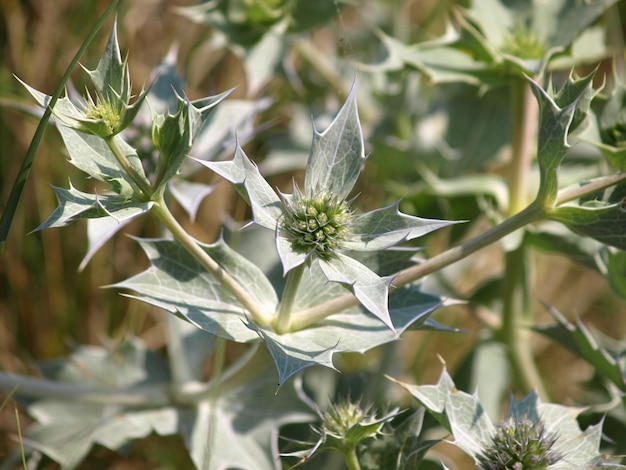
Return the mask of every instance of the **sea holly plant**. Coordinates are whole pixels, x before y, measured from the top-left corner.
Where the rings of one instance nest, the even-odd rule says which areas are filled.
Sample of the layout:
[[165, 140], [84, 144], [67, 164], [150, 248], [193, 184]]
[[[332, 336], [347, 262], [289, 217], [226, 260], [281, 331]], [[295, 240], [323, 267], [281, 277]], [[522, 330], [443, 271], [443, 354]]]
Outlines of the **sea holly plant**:
[[535, 470], [585, 468], [625, 468], [599, 451], [602, 434], [602, 423], [591, 426], [582, 432], [576, 419], [584, 410], [555, 404], [543, 403], [533, 391], [519, 401], [511, 396], [507, 414], [500, 422], [494, 423], [483, 407], [477, 394], [470, 394], [456, 389], [453, 381], [444, 368], [436, 385], [415, 386], [391, 379], [407, 390], [453, 437], [453, 444], [473, 458], [477, 467], [482, 470], [519, 469]]
[[345, 254], [348, 250], [365, 252], [385, 250], [401, 242], [419, 237], [451, 223], [446, 221], [424, 219], [400, 213], [396, 205], [362, 214], [353, 214], [348, 197], [353, 188], [365, 159], [363, 138], [358, 118], [354, 86], [344, 105], [328, 128], [322, 133], [315, 131], [311, 152], [307, 163], [303, 191], [294, 183], [294, 194], [285, 194], [273, 190], [239, 146], [231, 162], [200, 162], [235, 184], [252, 206], [254, 222], [276, 232], [276, 244], [287, 280], [286, 288], [274, 327], [280, 333], [290, 331], [292, 304], [305, 267], [316, 261], [328, 280], [339, 283], [350, 289], [362, 305], [393, 330], [394, 326], [388, 310], [388, 288], [393, 278], [380, 276], [355, 259]]
[[[137, 240], [151, 264], [146, 270], [110, 286], [167, 312], [167, 364], [133, 337], [104, 348], [78, 348], [67, 360], [42, 366], [39, 379], [0, 374], [0, 387], [6, 391], [18, 384], [17, 394], [37, 422], [24, 443], [71, 469], [95, 445], [123, 451], [132, 441], [152, 434], [181, 436], [194, 466], [201, 468], [277, 469], [281, 466], [278, 436], [284, 426], [319, 419], [322, 425], [314, 425], [318, 442], [299, 456], [308, 459], [320, 449], [336, 449], [350, 469], [374, 468], [383, 457], [393, 469], [418, 463], [433, 442], [416, 440], [422, 425], [420, 414], [396, 426], [397, 409], [387, 413], [351, 402], [331, 404], [325, 413], [298, 394], [296, 376], [304, 376], [316, 366], [335, 369], [337, 353], [364, 352], [399, 339], [408, 329], [446, 329], [429, 318], [447, 299], [421, 291], [423, 279], [503, 239], [507, 255], [503, 319], [492, 334], [507, 347], [515, 372], [527, 379], [519, 388], [537, 387], [538, 392], [511, 404], [508, 416], [497, 426], [488, 418], [476, 396], [457, 391], [446, 373], [437, 385], [410, 389], [420, 402], [455, 439], [455, 443], [484, 468], [575, 468], [587, 465], [608, 466], [599, 452], [600, 424], [581, 432], [575, 420], [580, 411], [543, 403], [541, 381], [524, 369], [519, 319], [510, 304], [523, 280], [509, 278], [524, 265], [522, 229], [540, 220], [563, 224], [574, 232], [616, 250], [623, 250], [623, 172], [585, 179], [561, 190], [561, 170], [579, 128], [589, 117], [596, 94], [592, 75], [578, 79], [573, 75], [556, 91], [541, 75], [542, 70], [514, 60], [529, 44], [537, 46], [531, 60], [556, 58], [529, 33], [541, 16], [510, 29], [511, 36], [491, 50], [481, 25], [465, 15], [466, 48], [484, 60], [484, 85], [494, 84], [492, 72], [516, 71], [516, 88], [538, 103], [537, 128], [538, 192], [521, 196], [511, 189], [508, 209], [491, 228], [427, 258], [416, 247], [417, 239], [456, 222], [401, 213], [399, 203], [360, 213], [357, 180], [366, 161], [355, 83], [331, 124], [322, 133], [315, 128], [303, 180], [293, 180], [291, 191], [274, 187], [238, 142], [232, 160], [207, 161], [193, 149], [229, 92], [190, 101], [179, 87], [157, 106], [149, 107], [154, 84], [133, 97], [127, 62], [122, 59], [114, 27], [98, 67], [87, 72], [94, 88], [80, 102], [65, 96], [53, 107], [54, 118], [72, 163], [95, 182], [88, 189], [54, 188], [60, 206], [37, 228], [60, 227], [84, 218], [121, 224], [147, 213], [160, 221], [165, 237]], [[273, 239], [264, 262], [237, 246], [228, 232], [209, 244], [194, 239], [168, 207], [185, 164], [205, 168], [231, 183], [252, 209], [252, 221]], [[150, 152], [138, 151], [129, 128], [148, 109]], [[585, 9], [566, 41], [570, 41], [609, 2], [601, 2]], [[223, 360], [226, 341], [245, 343], [246, 352], [230, 364]], [[52, 97], [25, 86], [41, 106], [48, 106]], [[576, 331], [580, 354], [598, 359]], [[210, 353], [214, 359], [211, 374], [203, 375], [204, 361]], [[608, 359], [602, 362], [615, 383], [617, 370]], [[224, 134], [212, 148], [227, 148], [231, 137]], [[514, 162], [520, 156], [519, 135], [513, 141]], [[79, 402], [85, 419], [75, 419], [75, 402]], [[525, 134], [526, 152], [536, 141]], [[469, 72], [461, 77], [481, 78], [481, 73]], [[517, 178], [510, 186], [527, 189]], [[535, 79], [520, 78], [531, 70]]]

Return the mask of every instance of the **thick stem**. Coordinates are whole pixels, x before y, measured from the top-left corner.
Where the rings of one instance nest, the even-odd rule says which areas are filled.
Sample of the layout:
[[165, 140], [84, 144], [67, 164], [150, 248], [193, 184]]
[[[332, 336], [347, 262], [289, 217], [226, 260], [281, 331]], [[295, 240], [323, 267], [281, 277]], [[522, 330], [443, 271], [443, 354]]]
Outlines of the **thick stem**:
[[529, 201], [528, 189], [533, 155], [535, 146], [538, 120], [538, 106], [530, 88], [525, 80], [519, 79], [513, 79], [511, 86], [512, 127], [511, 146], [511, 164], [509, 168], [509, 201], [508, 216], [514, 215], [527, 205]]
[[529, 275], [528, 270], [528, 254], [526, 248], [523, 244], [516, 249], [505, 254], [505, 272], [503, 282], [503, 312], [501, 328], [498, 333], [498, 337], [507, 347], [507, 351], [514, 379], [525, 394], [534, 389], [543, 400], [548, 398], [540, 375], [536, 367], [532, 350], [530, 346], [530, 333], [524, 326], [530, 322], [530, 317], [528, 282]]
[[[541, 379], [535, 363], [529, 339], [529, 333], [523, 327], [524, 323], [530, 323], [529, 294], [528, 290], [529, 276], [528, 254], [522, 239], [518, 246], [505, 254], [505, 267], [503, 283], [503, 297], [502, 324], [498, 336], [506, 346], [514, 379], [526, 394], [535, 387], [539, 396], [545, 399], [546, 395]], [[538, 120], [538, 111], [536, 102], [526, 81], [514, 79], [511, 84], [512, 116], [512, 156], [509, 174], [509, 200], [508, 217], [513, 216], [528, 203], [528, 185]]]
[[153, 191], [148, 180], [133, 168], [124, 152], [123, 152], [116, 139], [116, 136], [109, 136], [105, 141], [120, 165], [125, 172], [131, 179], [136, 186], [135, 190], [139, 192], [142, 197], [147, 200], [152, 196]]
[[162, 407], [170, 404], [170, 397], [167, 388], [163, 385], [140, 386], [124, 389], [101, 389], [94, 385], [70, 383], [62, 383], [52, 380], [40, 378], [12, 375], [0, 372], [0, 391], [6, 393], [17, 387], [15, 394], [21, 397], [87, 401], [95, 403], [153, 407]]
[[268, 325], [272, 320], [272, 316], [260, 308], [254, 298], [249, 295], [247, 291], [214, 260], [197, 242], [194, 238], [190, 236], [173, 216], [167, 207], [162, 195], [158, 195], [155, 201], [155, 205], [151, 209], [154, 214], [172, 234], [177, 241], [198, 261], [201, 265], [215, 276], [223, 286], [227, 288], [239, 301], [248, 312], [255, 323], [261, 325]]
[[353, 447], [342, 452], [342, 455], [347, 466], [349, 470], [361, 470], [361, 468], [357, 456], [356, 449], [357, 448]]
[[274, 325], [274, 330], [280, 334], [290, 331], [291, 325], [291, 315], [297, 291], [306, 265], [304, 263], [293, 269], [288, 273], [285, 287], [277, 311], [277, 316]]

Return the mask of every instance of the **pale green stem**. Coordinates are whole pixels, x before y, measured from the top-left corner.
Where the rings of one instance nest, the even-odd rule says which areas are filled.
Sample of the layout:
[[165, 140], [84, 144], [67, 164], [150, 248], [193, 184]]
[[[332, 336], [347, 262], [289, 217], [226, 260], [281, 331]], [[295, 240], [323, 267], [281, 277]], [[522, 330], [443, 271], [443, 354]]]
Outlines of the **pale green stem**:
[[626, 182], [626, 172], [621, 172], [616, 174], [596, 179], [586, 184], [560, 192], [557, 196], [556, 205], [560, 205], [570, 201], [580, 199], [580, 198], [593, 193], [616, 185], [621, 183]]
[[[526, 394], [534, 388], [542, 399], [546, 399], [547, 395], [535, 363], [528, 331], [522, 326], [531, 322], [531, 311], [529, 307], [529, 265], [526, 247], [522, 240], [517, 247], [505, 254], [502, 299], [503, 304], [501, 329], [496, 334], [506, 347], [514, 379]], [[528, 192], [529, 176], [536, 139], [538, 118], [538, 107], [526, 80], [513, 79], [511, 84], [512, 120], [511, 163], [509, 169], [509, 200], [508, 217], [513, 216], [526, 206], [529, 197]]]
[[190, 384], [187, 389], [180, 390], [176, 399], [177, 403], [184, 404], [194, 404], [205, 400], [213, 396], [217, 388], [221, 394], [236, 389], [249, 383], [262, 373], [264, 373], [272, 365], [272, 359], [267, 348], [260, 342], [250, 348], [250, 349], [235, 365], [230, 365], [220, 378], [214, 377], [207, 383], [200, 383]]
[[[473, 253], [496, 242], [511, 233], [525, 226], [542, 218], [544, 214], [543, 209], [537, 204], [532, 204], [521, 212], [486, 231], [482, 234], [418, 264], [399, 272], [394, 278], [393, 283], [390, 287], [390, 291], [411, 283], [443, 268], [461, 260]], [[291, 330], [298, 330], [314, 324], [333, 314], [359, 304], [358, 300], [351, 294], [347, 294], [311, 308], [294, 313], [291, 326]]]
[[167, 207], [162, 195], [157, 195], [154, 201], [155, 205], [151, 209], [153, 213], [165, 226], [172, 234], [175, 239], [207, 270], [213, 274], [219, 282], [235, 296], [250, 315], [253, 321], [259, 325], [268, 325], [272, 320], [272, 316], [260, 308], [258, 304], [253, 297], [208, 254], [198, 243], [194, 238], [190, 236], [173, 216]]
[[290, 331], [292, 318], [291, 315], [297, 291], [300, 284], [305, 267], [304, 263], [290, 271], [287, 275], [286, 284], [277, 310], [277, 314], [274, 325], [274, 330], [280, 334]]
[[153, 190], [145, 176], [139, 173], [133, 168], [124, 152], [123, 152], [114, 136], [110, 136], [104, 139], [120, 165], [125, 172], [131, 179], [136, 187], [135, 189], [140, 192], [141, 197], [147, 200], [152, 196]]
[[23, 397], [69, 400], [78, 400], [96, 403], [128, 405], [133, 406], [160, 407], [170, 404], [170, 397], [166, 386], [160, 385], [139, 386], [122, 389], [105, 389], [92, 385], [71, 383], [63, 383], [48, 379], [13, 375], [0, 372], [0, 392], [5, 393], [17, 387], [16, 394]]
[[341, 453], [347, 466], [349, 470], [361, 470], [361, 468], [358, 460], [356, 450], [356, 446], [346, 450]]
[[215, 384], [209, 391], [210, 414], [209, 419], [209, 429], [207, 439], [207, 443], [214, 443], [214, 434], [218, 423], [217, 402], [220, 396], [222, 376], [225, 356], [225, 349], [226, 339], [220, 336], [221, 337], [217, 337], [213, 358], [213, 369], [210, 382]]

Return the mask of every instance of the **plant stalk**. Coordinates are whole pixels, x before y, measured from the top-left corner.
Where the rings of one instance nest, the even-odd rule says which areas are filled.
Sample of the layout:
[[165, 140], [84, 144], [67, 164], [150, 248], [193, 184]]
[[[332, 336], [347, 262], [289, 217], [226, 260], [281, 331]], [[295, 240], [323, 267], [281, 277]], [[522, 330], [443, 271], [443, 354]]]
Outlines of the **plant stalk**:
[[361, 468], [358, 460], [356, 450], [356, 446], [346, 450], [341, 453], [347, 466], [349, 470], [361, 470]]
[[13, 375], [0, 372], [0, 391], [5, 393], [17, 387], [16, 394], [22, 397], [69, 400], [78, 400], [96, 403], [154, 407], [160, 407], [167, 406], [170, 402], [170, 397], [166, 387], [162, 385], [139, 386], [123, 389], [107, 389], [88, 384], [62, 383], [52, 380], [41, 378]]
[[255, 323], [261, 325], [268, 325], [272, 320], [272, 315], [260, 309], [254, 298], [249, 295], [247, 291], [214, 260], [198, 243], [193, 237], [189, 235], [174, 217], [166, 206], [162, 193], [155, 198], [155, 204], [151, 209], [154, 214], [172, 234], [177, 241], [198, 261], [201, 265], [215, 276], [223, 286], [227, 288], [239, 301], [248, 312]]
[[143, 199], [149, 200], [153, 192], [149, 182], [146, 177], [140, 174], [133, 168], [124, 152], [123, 152], [116, 139], [115, 136], [110, 136], [104, 139], [109, 148], [124, 171], [131, 179], [135, 186], [135, 190], [138, 191]]
[[[540, 375], [536, 367], [529, 339], [529, 332], [523, 328], [523, 323], [530, 323], [529, 292], [528, 287], [530, 266], [527, 249], [522, 239], [516, 247], [505, 253], [502, 299], [503, 304], [501, 329], [495, 334], [506, 346], [514, 379], [526, 394], [535, 388], [540, 398], [547, 399]], [[511, 145], [511, 163], [509, 169], [509, 200], [508, 217], [514, 216], [527, 204], [529, 177], [536, 140], [538, 117], [538, 106], [526, 81], [512, 78], [511, 89], [512, 136]]]
[[[538, 204], [533, 203], [525, 209], [512, 217], [489, 229], [482, 234], [420, 263], [401, 271], [396, 275], [390, 288], [390, 292], [398, 288], [409, 284], [463, 259], [477, 251], [494, 243], [513, 232], [531, 223], [541, 219], [544, 215], [544, 209]], [[358, 300], [351, 294], [346, 294], [319, 305], [301, 311], [294, 314], [291, 326], [292, 330], [302, 329], [314, 324], [333, 314], [359, 304]]]
[[305, 267], [304, 263], [289, 271], [287, 276], [286, 284], [277, 310], [277, 314], [274, 326], [275, 331], [280, 334], [290, 331], [291, 325], [291, 315], [297, 291], [300, 284]]

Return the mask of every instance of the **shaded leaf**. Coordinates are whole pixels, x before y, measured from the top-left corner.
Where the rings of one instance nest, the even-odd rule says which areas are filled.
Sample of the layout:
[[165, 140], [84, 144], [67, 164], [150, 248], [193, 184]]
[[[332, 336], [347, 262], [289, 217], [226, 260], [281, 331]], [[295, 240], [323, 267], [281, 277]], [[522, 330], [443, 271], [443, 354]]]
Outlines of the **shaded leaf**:
[[606, 245], [612, 246], [622, 250], [626, 250], [626, 213], [622, 202], [614, 204], [606, 205], [599, 207], [577, 206], [570, 205], [557, 207], [549, 211], [547, 215], [551, 219], [562, 223], [575, 233], [592, 238]]
[[[236, 298], [222, 286], [221, 282], [199, 264], [182, 246], [171, 240], [139, 240], [151, 263], [146, 271], [112, 286], [132, 290], [139, 294], [138, 299], [164, 309], [181, 316], [202, 330], [240, 342], [247, 342], [258, 338], [256, 334], [246, 326], [246, 311]], [[273, 312], [277, 303], [276, 293], [267, 279], [257, 267], [229, 248], [222, 240], [212, 245], [202, 245], [203, 249], [229, 274], [247, 290], [269, 312]]]
[[548, 307], [550, 313], [557, 322], [556, 324], [542, 327], [535, 327], [534, 330], [550, 338], [569, 350], [577, 356], [585, 360], [593, 366], [598, 374], [608, 379], [622, 391], [626, 391], [626, 375], [624, 371], [623, 366], [606, 348], [597, 342], [586, 327], [578, 320], [575, 325], [571, 323], [554, 308]]

